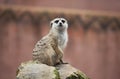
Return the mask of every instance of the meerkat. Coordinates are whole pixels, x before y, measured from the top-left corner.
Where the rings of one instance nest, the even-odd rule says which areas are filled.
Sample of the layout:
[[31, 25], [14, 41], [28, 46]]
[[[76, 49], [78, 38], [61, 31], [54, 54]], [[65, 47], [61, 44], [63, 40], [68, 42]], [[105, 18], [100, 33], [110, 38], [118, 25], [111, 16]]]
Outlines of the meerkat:
[[63, 18], [56, 18], [54, 19], [50, 22], [50, 24], [51, 28], [48, 34], [45, 36], [40, 40], [39, 40], [35, 46], [34, 50], [33, 48], [33, 54], [32, 52], [33, 56], [33, 60], [36, 61], [38, 61], [40, 63], [46, 64], [50, 66], [55, 66], [57, 64], [63, 63], [62, 58], [64, 53], [63, 52], [63, 51], [65, 48], [67, 44], [68, 40], [68, 32], [67, 34], [68, 25], [67, 20]]

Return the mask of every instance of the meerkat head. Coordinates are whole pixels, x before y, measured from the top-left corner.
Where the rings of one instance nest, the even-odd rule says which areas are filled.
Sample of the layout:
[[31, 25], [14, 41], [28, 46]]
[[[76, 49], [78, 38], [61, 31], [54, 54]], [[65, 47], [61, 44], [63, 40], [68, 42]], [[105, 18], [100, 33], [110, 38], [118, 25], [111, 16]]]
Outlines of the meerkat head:
[[68, 26], [67, 20], [63, 18], [57, 18], [53, 19], [50, 23], [52, 29], [59, 31], [63, 31], [67, 30]]

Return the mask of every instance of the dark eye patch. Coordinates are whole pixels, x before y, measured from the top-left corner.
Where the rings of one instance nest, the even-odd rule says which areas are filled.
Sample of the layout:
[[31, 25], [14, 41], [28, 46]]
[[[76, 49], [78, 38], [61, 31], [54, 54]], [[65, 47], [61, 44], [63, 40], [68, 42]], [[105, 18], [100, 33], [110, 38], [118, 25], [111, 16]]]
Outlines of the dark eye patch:
[[65, 20], [62, 20], [63, 23], [65, 23]]
[[56, 20], [55, 23], [58, 23], [59, 21], [60, 20]]

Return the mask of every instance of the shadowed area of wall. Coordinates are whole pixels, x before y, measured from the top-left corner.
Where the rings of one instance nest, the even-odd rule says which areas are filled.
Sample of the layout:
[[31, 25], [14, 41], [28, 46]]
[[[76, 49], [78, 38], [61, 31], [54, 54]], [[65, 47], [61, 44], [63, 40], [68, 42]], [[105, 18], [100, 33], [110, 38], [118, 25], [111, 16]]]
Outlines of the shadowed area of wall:
[[91, 79], [119, 79], [120, 77], [119, 72], [120, 74], [120, 21], [120, 16], [118, 15], [112, 15], [108, 14], [96, 13], [94, 15], [94, 12], [88, 13], [84, 12], [85, 14], [82, 13], [82, 11], [79, 13], [75, 13], [69, 10], [68, 12], [61, 9], [61, 12], [57, 12], [57, 10], [53, 10], [53, 11], [46, 9], [48, 10], [44, 11], [43, 12], [41, 8], [35, 10], [31, 8], [27, 8], [25, 11], [24, 8], [19, 7], [18, 9], [10, 8], [12, 7], [6, 8], [7, 7], [2, 8], [1, 6], [0, 11], [0, 70], [1, 70], [0, 74], [0, 78], [3, 79], [15, 79], [16, 70], [18, 66], [21, 62], [26, 61], [30, 59], [32, 59], [32, 49], [33, 49], [36, 42], [43, 36], [48, 33], [50, 27], [48, 26], [50, 21], [51, 20], [56, 17], [63, 17], [67, 19], [69, 23], [69, 27], [68, 31], [69, 35], [69, 40], [68, 45], [65, 51], [65, 55], [64, 60], [67, 61], [74, 66], [79, 69], [86, 73]]

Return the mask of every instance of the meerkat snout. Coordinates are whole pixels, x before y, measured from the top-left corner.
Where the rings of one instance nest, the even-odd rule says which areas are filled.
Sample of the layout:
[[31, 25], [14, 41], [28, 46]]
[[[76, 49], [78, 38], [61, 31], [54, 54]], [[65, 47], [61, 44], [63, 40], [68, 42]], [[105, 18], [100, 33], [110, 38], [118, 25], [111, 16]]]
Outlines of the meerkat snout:
[[59, 24], [60, 28], [62, 25], [61, 21]]

